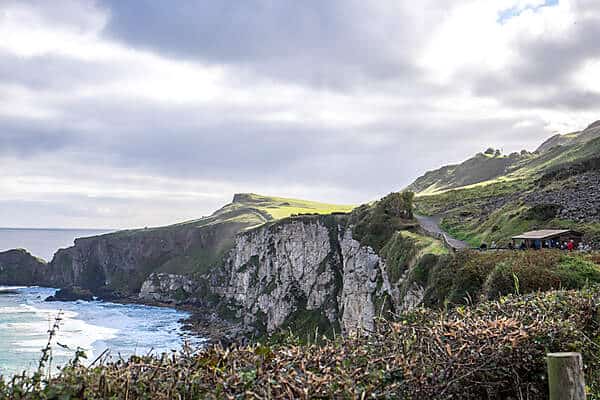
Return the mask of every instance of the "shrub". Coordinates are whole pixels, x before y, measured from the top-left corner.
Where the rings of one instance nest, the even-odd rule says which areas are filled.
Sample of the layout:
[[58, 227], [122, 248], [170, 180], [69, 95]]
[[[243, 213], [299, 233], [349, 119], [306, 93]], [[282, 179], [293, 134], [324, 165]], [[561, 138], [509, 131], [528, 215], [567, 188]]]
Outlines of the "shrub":
[[367, 245], [378, 251], [380, 250], [396, 231], [415, 225], [413, 218], [413, 200], [414, 194], [411, 192], [401, 192], [397, 193], [391, 193], [372, 205], [364, 205], [359, 207], [352, 212], [350, 218], [350, 223], [354, 226], [353, 231], [354, 237], [358, 239], [363, 245]]
[[451, 261], [431, 271], [425, 296], [425, 305], [440, 307], [445, 304], [464, 304], [470, 301], [477, 301], [496, 298], [511, 293], [516, 294], [515, 281], [518, 281], [520, 294], [557, 289], [575, 289], [582, 288], [589, 284], [600, 283], [600, 267], [594, 261], [595, 255], [584, 255], [573, 253], [566, 253], [556, 250], [543, 250], [539, 251], [497, 251], [491, 252], [465, 251], [460, 253]]
[[547, 398], [545, 354], [552, 351], [580, 351], [585, 361], [585, 372], [592, 399], [599, 394], [600, 360], [597, 346], [592, 339], [600, 337], [599, 313], [600, 299], [596, 288], [582, 291], [561, 291], [521, 296], [509, 296], [498, 301], [485, 302], [475, 307], [460, 307], [448, 313], [422, 309], [401, 315], [397, 322], [379, 321], [375, 330], [368, 335], [324, 340], [321, 345], [302, 344], [293, 335], [280, 342], [251, 345], [226, 349], [214, 346], [195, 352], [188, 349], [178, 355], [142, 356], [86, 367], [72, 362], [56, 376], [33, 386], [30, 377], [18, 376], [6, 383], [0, 383], [0, 399], [154, 399], [289, 398], [307, 399], [314, 398], [491, 399], [519, 399], [541, 400]]

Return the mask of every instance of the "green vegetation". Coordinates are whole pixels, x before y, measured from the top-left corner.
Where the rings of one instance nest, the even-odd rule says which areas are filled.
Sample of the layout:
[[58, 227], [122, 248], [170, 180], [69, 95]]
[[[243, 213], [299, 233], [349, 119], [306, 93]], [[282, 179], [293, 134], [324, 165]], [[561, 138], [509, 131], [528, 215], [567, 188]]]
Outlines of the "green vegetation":
[[600, 336], [598, 287], [581, 291], [559, 291], [507, 297], [473, 306], [460, 307], [447, 312], [422, 309], [400, 315], [396, 321], [379, 321], [375, 330], [367, 336], [324, 338], [317, 344], [301, 344], [296, 336], [226, 349], [212, 346], [196, 352], [186, 349], [180, 354], [156, 356], [137, 356], [109, 363], [102, 357], [88, 367], [79, 362], [85, 354], [78, 350], [75, 360], [54, 376], [48, 376], [49, 351], [45, 352], [39, 369], [32, 377], [24, 374], [0, 382], [0, 399], [22, 400], [63, 399], [155, 399], [288, 398], [357, 398], [448, 399], [519, 398], [524, 392], [530, 400], [541, 400], [547, 397], [545, 354], [556, 351], [577, 351], [582, 353], [589, 395], [592, 400], [600, 399], [600, 353], [597, 341]]
[[540, 251], [466, 251], [458, 253], [452, 258], [445, 258], [443, 262], [421, 263], [420, 270], [410, 275], [406, 285], [411, 285], [414, 280], [425, 288], [424, 304], [429, 307], [440, 308], [478, 302], [509, 294], [521, 294], [558, 289], [579, 289], [594, 284], [600, 283], [600, 267], [597, 255], [589, 254], [566, 253], [555, 250], [544, 250]]
[[432, 255], [436, 256], [446, 254], [448, 254], [448, 250], [444, 246], [442, 242], [436, 239], [418, 234], [407, 230], [403, 230], [395, 233], [380, 251], [380, 255], [385, 259], [388, 270], [388, 275], [392, 283], [397, 283], [404, 273], [404, 272], [416, 266], [425, 255]]
[[413, 200], [414, 194], [411, 192], [400, 192], [396, 193], [391, 193], [380, 200], [372, 204], [363, 205], [355, 209], [350, 216], [350, 224], [354, 225], [353, 236], [362, 243], [361, 244], [370, 246], [376, 251], [381, 250], [397, 231], [416, 226], [413, 216]]

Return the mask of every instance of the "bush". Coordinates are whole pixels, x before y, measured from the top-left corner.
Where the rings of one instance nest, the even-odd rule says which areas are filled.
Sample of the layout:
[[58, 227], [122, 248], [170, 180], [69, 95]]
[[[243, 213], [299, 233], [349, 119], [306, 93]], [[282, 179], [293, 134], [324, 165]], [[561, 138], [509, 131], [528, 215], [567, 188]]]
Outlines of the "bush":
[[391, 193], [372, 205], [364, 205], [359, 207], [352, 212], [350, 218], [350, 223], [354, 225], [353, 232], [354, 237], [364, 245], [371, 246], [374, 250], [379, 251], [392, 236], [397, 231], [415, 225], [413, 218], [413, 203], [414, 193], [410, 192], [401, 192], [397, 193]]
[[561, 291], [521, 296], [511, 296], [472, 307], [460, 307], [448, 313], [423, 309], [402, 315], [397, 322], [379, 321], [375, 331], [366, 336], [326, 339], [319, 345], [302, 345], [294, 335], [279, 343], [256, 344], [228, 349], [209, 347], [197, 352], [187, 350], [178, 355], [146, 356], [86, 367], [76, 363], [70, 364], [55, 377], [34, 385], [28, 376], [17, 376], [7, 383], [0, 383], [0, 399], [151, 399], [292, 398], [375, 398], [432, 399], [519, 399], [541, 400], [547, 398], [545, 354], [552, 351], [580, 351], [585, 361], [585, 371], [592, 398], [598, 395], [600, 376], [600, 359], [597, 345], [591, 339], [600, 337], [599, 319], [600, 297], [596, 288], [582, 291]]
[[583, 255], [575, 253], [567, 253], [556, 250], [542, 250], [540, 251], [497, 251], [491, 252], [467, 251], [459, 253], [452, 261], [431, 271], [424, 302], [428, 306], [440, 307], [446, 304], [460, 305], [472, 301], [479, 301], [487, 299], [496, 299], [503, 295], [517, 293], [517, 284], [520, 294], [557, 289], [578, 289], [590, 284], [600, 283], [600, 267], [594, 260], [595, 255]]

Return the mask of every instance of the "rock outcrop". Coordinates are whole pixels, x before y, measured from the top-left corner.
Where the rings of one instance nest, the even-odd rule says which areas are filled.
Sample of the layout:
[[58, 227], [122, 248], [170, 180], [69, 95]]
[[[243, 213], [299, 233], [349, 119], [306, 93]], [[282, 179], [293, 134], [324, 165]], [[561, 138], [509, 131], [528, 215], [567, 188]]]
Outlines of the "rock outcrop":
[[143, 283], [138, 296], [141, 300], [175, 304], [194, 303], [198, 301], [193, 297], [197, 289], [197, 284], [191, 279], [185, 276], [175, 274], [163, 273], [153, 273]]
[[600, 171], [596, 171], [572, 176], [558, 182], [561, 184], [550, 185], [546, 188], [532, 192], [525, 197], [525, 201], [529, 204], [553, 204], [557, 206], [557, 217], [568, 220], [579, 222], [596, 222], [600, 221], [600, 197], [598, 194], [598, 187], [600, 187]]
[[0, 285], [16, 285], [20, 286], [37, 285], [43, 285], [48, 283], [47, 274], [47, 265], [45, 261], [34, 256], [22, 249], [16, 249], [0, 253]]
[[78, 287], [66, 287], [58, 290], [55, 294], [48, 297], [44, 300], [49, 302], [56, 301], [78, 301], [76, 300], [93, 301], [94, 297], [91, 291], [87, 289], [83, 289]]

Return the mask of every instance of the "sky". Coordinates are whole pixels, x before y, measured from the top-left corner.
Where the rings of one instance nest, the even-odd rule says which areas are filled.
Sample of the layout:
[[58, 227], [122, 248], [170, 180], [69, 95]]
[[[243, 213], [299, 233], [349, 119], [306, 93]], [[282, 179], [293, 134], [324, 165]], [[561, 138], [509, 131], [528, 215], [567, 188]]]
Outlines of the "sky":
[[249, 192], [357, 205], [401, 189], [424, 172], [446, 164], [459, 162], [491, 146], [507, 152], [535, 148], [550, 135], [580, 130], [600, 117], [600, 0], [325, 0], [165, 1], [143, 0], [0, 0], [0, 227], [122, 228], [161, 225], [204, 216], [230, 201], [235, 192]]

